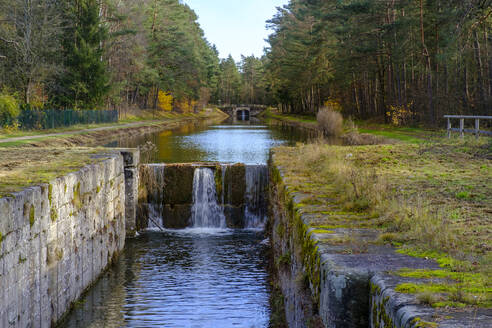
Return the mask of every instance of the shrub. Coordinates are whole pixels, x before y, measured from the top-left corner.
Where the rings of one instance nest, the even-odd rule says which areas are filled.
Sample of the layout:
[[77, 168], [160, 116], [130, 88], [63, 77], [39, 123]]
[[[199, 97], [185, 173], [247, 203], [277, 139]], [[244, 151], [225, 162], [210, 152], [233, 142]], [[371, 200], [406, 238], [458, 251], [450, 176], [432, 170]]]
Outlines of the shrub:
[[168, 92], [166, 92], [159, 90], [158, 96], [159, 106], [161, 110], [166, 111], [172, 111], [173, 96]]
[[16, 125], [16, 120], [20, 112], [19, 105], [16, 99], [12, 96], [6, 93], [2, 92], [0, 95], [0, 127], [8, 127]]
[[317, 116], [317, 120], [318, 124], [324, 135], [329, 136], [338, 136], [342, 134], [343, 130], [343, 119], [342, 115], [338, 112], [334, 111], [331, 107], [324, 107], [318, 112]]
[[396, 106], [391, 105], [389, 110], [386, 114], [390, 119], [391, 123], [395, 126], [402, 126], [406, 125], [410, 123], [412, 119], [414, 114], [410, 109], [412, 107], [413, 103], [411, 103], [405, 106], [403, 105], [394, 105]]

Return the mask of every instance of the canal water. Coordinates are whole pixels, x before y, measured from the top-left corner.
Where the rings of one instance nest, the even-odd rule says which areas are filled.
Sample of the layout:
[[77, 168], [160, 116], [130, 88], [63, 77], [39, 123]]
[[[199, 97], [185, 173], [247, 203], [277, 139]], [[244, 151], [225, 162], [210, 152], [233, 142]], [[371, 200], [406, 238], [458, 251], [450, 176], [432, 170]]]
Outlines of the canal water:
[[[117, 261], [74, 308], [61, 327], [229, 327], [268, 327], [270, 320], [270, 279], [268, 269], [268, 248], [263, 231], [256, 229], [235, 230], [224, 228], [223, 219], [215, 205], [208, 205], [201, 195], [193, 195], [197, 210], [193, 215], [194, 226], [189, 229], [161, 231], [154, 228], [140, 234], [137, 238], [128, 240], [125, 249]], [[207, 126], [198, 124], [185, 126], [175, 130], [162, 132], [114, 142], [107, 146], [132, 147], [141, 147], [148, 149], [144, 157], [144, 162], [159, 162], [163, 163], [208, 161], [253, 164], [266, 164], [270, 147], [304, 141], [313, 136], [286, 126], [249, 122], [228, 122]], [[197, 181], [207, 181], [208, 171], [197, 172]], [[200, 218], [200, 212], [217, 217]]]
[[188, 124], [175, 129], [140, 136], [129, 139], [123, 139], [111, 142], [108, 146], [113, 147], [135, 148], [139, 147], [143, 148], [150, 143], [154, 145], [156, 151], [150, 151], [144, 154], [143, 161], [150, 163], [164, 163], [211, 162], [257, 164], [266, 164], [270, 148], [283, 144], [293, 145], [297, 142], [303, 142], [317, 137], [314, 133], [306, 130], [302, 130], [291, 125], [276, 121], [272, 121], [267, 124], [253, 117], [250, 121], [227, 120], [219, 124], [207, 125], [202, 123]]

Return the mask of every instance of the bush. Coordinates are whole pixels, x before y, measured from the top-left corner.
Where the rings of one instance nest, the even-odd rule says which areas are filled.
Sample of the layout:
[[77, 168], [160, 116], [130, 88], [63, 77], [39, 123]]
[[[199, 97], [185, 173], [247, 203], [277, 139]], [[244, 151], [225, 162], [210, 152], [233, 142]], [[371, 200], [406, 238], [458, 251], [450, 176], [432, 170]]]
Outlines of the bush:
[[20, 113], [19, 105], [16, 99], [12, 96], [6, 93], [0, 93], [0, 127], [7, 127], [16, 125], [16, 120]]
[[331, 107], [324, 107], [318, 112], [317, 116], [317, 120], [318, 124], [324, 135], [329, 136], [338, 136], [342, 134], [343, 130], [343, 119], [342, 115], [338, 112], [334, 111]]

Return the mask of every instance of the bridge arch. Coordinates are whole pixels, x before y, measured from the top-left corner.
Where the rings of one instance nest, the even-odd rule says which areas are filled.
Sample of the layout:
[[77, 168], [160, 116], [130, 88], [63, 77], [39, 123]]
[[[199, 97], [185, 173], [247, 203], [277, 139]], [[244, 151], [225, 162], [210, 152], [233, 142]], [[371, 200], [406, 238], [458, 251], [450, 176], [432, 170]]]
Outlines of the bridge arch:
[[251, 110], [249, 107], [238, 107], [234, 109], [234, 117], [238, 119], [246, 120], [250, 118]]

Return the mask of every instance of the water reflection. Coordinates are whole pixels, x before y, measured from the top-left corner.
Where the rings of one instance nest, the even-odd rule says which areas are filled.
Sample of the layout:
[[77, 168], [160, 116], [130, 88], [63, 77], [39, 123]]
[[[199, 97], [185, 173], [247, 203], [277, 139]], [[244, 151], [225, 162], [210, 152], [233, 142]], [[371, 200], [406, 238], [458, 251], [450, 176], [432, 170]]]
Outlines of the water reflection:
[[267, 265], [265, 261], [264, 248], [260, 243], [263, 235], [251, 232], [231, 231], [227, 233], [213, 234], [202, 234], [179, 232], [147, 232], [135, 240], [130, 240], [120, 259], [89, 292], [82, 303], [78, 305], [62, 326], [70, 328], [89, 327], [268, 327], [269, 317], [269, 291]]
[[172, 163], [206, 161], [229, 162], [239, 162], [247, 164], [263, 164], [267, 162], [269, 150], [273, 147], [284, 144], [291, 145], [299, 141], [303, 142], [318, 136], [311, 131], [302, 130], [285, 124], [275, 123], [266, 124], [254, 118], [250, 120], [243, 121], [235, 119], [231, 119], [220, 124], [211, 126], [196, 124], [186, 125], [174, 130], [130, 138], [120, 140], [107, 146], [132, 147], [137, 147], [149, 141], [157, 146], [156, 152], [143, 158], [147, 162], [161, 162]]

